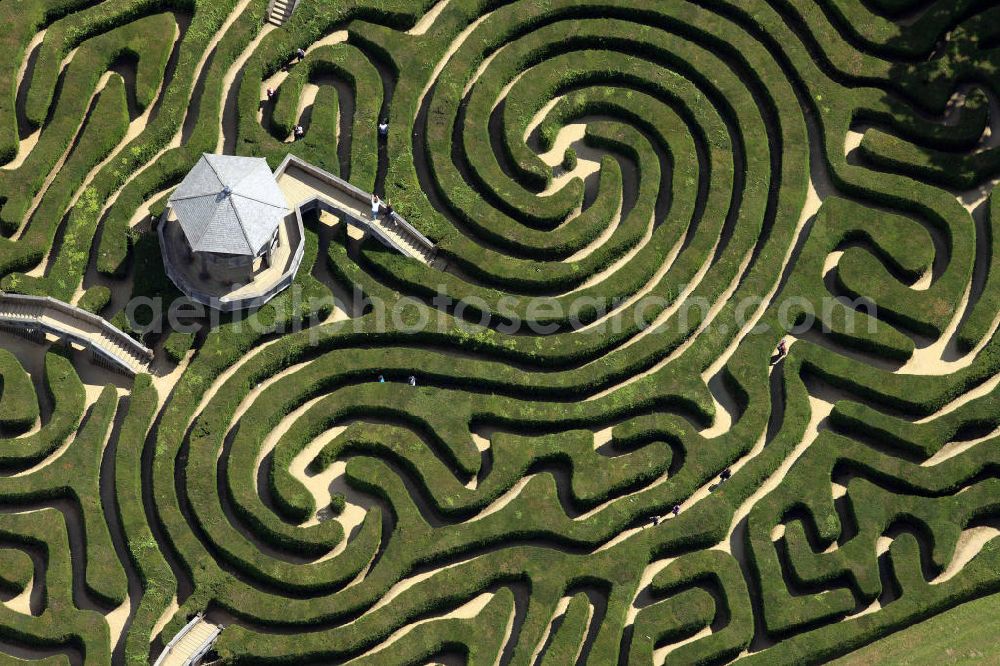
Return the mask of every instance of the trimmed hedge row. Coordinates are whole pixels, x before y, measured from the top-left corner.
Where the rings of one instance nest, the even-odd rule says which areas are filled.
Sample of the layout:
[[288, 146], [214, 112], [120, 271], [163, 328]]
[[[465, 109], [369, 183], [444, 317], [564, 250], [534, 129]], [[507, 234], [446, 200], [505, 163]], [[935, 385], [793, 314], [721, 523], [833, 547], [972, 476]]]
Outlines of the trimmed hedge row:
[[18, 471], [31, 467], [45, 459], [74, 433], [83, 415], [86, 397], [83, 385], [71, 364], [64, 356], [51, 352], [46, 354], [44, 364], [44, 386], [53, 405], [52, 413], [39, 430], [19, 437], [0, 439], [0, 469]]
[[[100, 472], [103, 452], [117, 406], [118, 398], [115, 388], [108, 385], [88, 413], [85, 421], [66, 448], [56, 453], [42, 466], [33, 469], [31, 474], [4, 478], [0, 484], [0, 495], [6, 503], [19, 503], [58, 498], [70, 499], [78, 512], [85, 543], [85, 584], [87, 592], [101, 603], [114, 607], [120, 605], [127, 596], [127, 582], [124, 570], [115, 555], [108, 526], [105, 518], [100, 489]], [[51, 422], [42, 430], [51, 429]]]
[[[19, 169], [0, 173], [0, 184], [7, 199], [2, 208], [0, 222], [8, 235], [27, 223], [29, 229], [35, 226], [31, 221], [39, 218], [42, 224], [53, 228], [62, 218], [72, 196], [90, 170], [109, 154], [117, 142], [108, 137], [94, 137], [95, 145], [70, 151], [91, 108], [92, 99], [97, 95], [96, 87], [105, 72], [125, 54], [144, 54], [137, 62], [137, 76], [161, 81], [170, 47], [168, 26], [175, 21], [171, 14], [159, 14], [143, 18], [92, 38], [77, 48], [62, 77], [65, 82], [36, 145]], [[36, 196], [45, 185], [52, 170], [66, 153], [77, 166], [64, 165], [45, 196], [51, 207], [43, 216], [41, 206], [34, 213], [31, 220], [25, 220]], [[35, 264], [52, 242], [42, 247], [29, 244], [20, 254], [34, 257]], [[23, 267], [12, 258], [6, 258], [2, 265], [5, 273], [11, 270], [8, 266]], [[7, 241], [3, 247], [5, 256], [13, 254], [18, 248]], [[100, 124], [110, 121], [98, 115], [91, 113], [95, 123]], [[45, 101], [41, 114], [48, 113], [49, 102]], [[30, 90], [44, 89], [33, 81]]]
[[158, 406], [158, 395], [148, 375], [139, 375], [132, 388], [127, 413], [117, 440], [114, 469], [115, 507], [131, 560], [131, 565], [140, 578], [143, 592], [125, 638], [124, 656], [127, 664], [147, 664], [153, 628], [173, 596], [174, 578], [148, 523], [143, 492], [143, 454], [148, 432]]
[[6, 350], [0, 350], [0, 428], [7, 432], [24, 432], [33, 427], [39, 419], [39, 405], [30, 376], [24, 369], [14, 354]]
[[[92, 0], [28, 0], [18, 3], [16, 8], [12, 6], [0, 9], [0, 15], [6, 28], [0, 36], [0, 57], [4, 66], [0, 66], [0, 88], [9, 92], [0, 98], [0, 117], [8, 120], [0, 125], [0, 164], [6, 164], [16, 156], [19, 146], [19, 114], [16, 106], [18, 89], [17, 77], [27, 56], [26, 50], [31, 40], [41, 29], [67, 15], [78, 16], [80, 9]], [[48, 85], [55, 86], [54, 77]], [[25, 118], [27, 124], [31, 126], [31, 119]], [[120, 7], [122, 3], [115, 3], [115, 7]]]
[[[711, 550], [690, 554], [671, 563], [652, 580], [651, 588], [658, 595], [672, 595], [668, 599], [643, 608], [637, 616], [629, 658], [638, 664], [652, 659], [654, 645], [666, 639], [678, 640], [707, 626], [713, 627], [711, 636], [679, 647], [671, 658], [686, 664], [722, 663], [733, 659], [748, 647], [754, 634], [753, 615], [745, 582], [736, 560], [726, 553]], [[709, 594], [704, 587], [709, 587], [716, 592]]]
[[[66, 518], [58, 509], [47, 507], [16, 513], [4, 513], [0, 518], [0, 536], [5, 542], [40, 552], [45, 559], [46, 608], [39, 616], [23, 614], [5, 607], [0, 607], [0, 639], [47, 649], [74, 648], [82, 652], [86, 666], [111, 663], [110, 637], [107, 623], [101, 614], [93, 610], [79, 610], [74, 603], [73, 567]], [[69, 663], [66, 657], [49, 658], [48, 663]]]
[[[54, 248], [58, 225], [49, 222], [43, 230], [39, 230], [37, 221], [23, 234], [16, 244], [17, 249], [36, 247], [40, 257], [49, 252], [47, 274], [40, 279], [14, 272], [0, 280], [0, 288], [10, 291], [50, 297], [69, 302], [82, 282], [90, 256], [90, 250], [96, 230], [101, 205], [94, 188], [87, 187], [72, 206], [67, 216], [57, 250]], [[85, 123], [71, 158], [63, 165], [60, 175], [70, 181], [73, 169], [90, 168], [90, 163], [78, 165], [75, 157], [79, 155], [92, 159], [103, 159], [126, 134], [129, 119], [123, 79], [115, 74], [97, 97], [90, 116]], [[54, 187], [50, 187], [38, 208], [36, 217], [56, 214], [65, 203], [64, 199], [51, 199]]]
[[9, 548], [0, 548], [0, 588], [4, 593], [13, 597], [23, 592], [32, 581], [34, 574], [34, 563], [29, 555], [25, 551]]
[[[908, 63], [978, 5], [962, 2], [905, 34], [854, 0], [642, 5], [623, 0], [451, 3], [422, 35], [403, 35], [433, 3], [303, 2], [286, 27], [262, 40], [244, 68], [238, 103], [238, 153], [264, 154], [274, 162], [289, 149], [257, 122], [260, 85], [291, 52], [346, 26], [350, 43], [311, 52], [281, 86], [271, 120], [280, 134], [293, 121], [303, 85], [323, 85], [309, 134], [297, 147], [332, 170], [345, 170], [347, 151], [334, 146], [343, 89], [355, 102], [349, 177], [368, 190], [380, 186], [404, 214], [437, 240], [454, 273], [436, 273], [368, 243], [355, 260], [336, 237], [316, 267], [321, 242], [308, 221], [307, 254], [295, 287], [251, 316], [258, 330], [229, 315], [201, 336], [168, 331], [163, 352], [173, 361], [192, 359], [150, 430], [161, 403], [146, 375], [136, 379], [113, 451], [103, 453], [118, 399], [106, 387], [76, 437], [49, 465], [0, 482], [3, 495], [19, 502], [66, 496], [82, 507], [86, 588], [104, 607], [122, 601], [128, 568], [142, 583], [138, 608], [122, 647], [128, 663], [145, 663], [153, 630], [175, 594], [183, 605], [163, 630], [165, 637], [206, 607], [246, 621], [228, 628], [217, 650], [228, 663], [423, 661], [458, 652], [470, 661], [529, 663], [544, 646], [544, 662], [648, 660], [659, 646], [713, 630], [670, 654], [683, 663], [715, 663], [735, 658], [749, 646], [760, 620], [767, 636], [784, 640], [753, 658], [809, 662], [834, 656], [909, 619], [996, 589], [994, 549], [989, 547], [951, 582], [927, 586], [920, 570], [919, 538], [936, 573], [945, 566], [961, 529], [996, 514], [995, 440], [922, 467], [929, 457], [986, 434], [995, 422], [992, 394], [920, 423], [995, 375], [1000, 364], [994, 342], [970, 363], [941, 378], [903, 375], [880, 369], [913, 355], [917, 336], [941, 336], [971, 280], [977, 230], [951, 195], [927, 186], [921, 154], [880, 175], [843, 159], [844, 132], [874, 122], [868, 141], [887, 160], [900, 155], [878, 133], [942, 151], [965, 151], [986, 122], [988, 96], [975, 90], [950, 131], [905, 106], [911, 102], [933, 113], [942, 111], [953, 81], [914, 82], [936, 64]], [[235, 3], [189, 3], [192, 16], [153, 126], [95, 177], [78, 208], [113, 200], [103, 228], [98, 268], [125, 276], [133, 249], [133, 295], [171, 295], [153, 233], [125, 233], [138, 204], [147, 204], [219, 141], [220, 96], [208, 93], [185, 121], [197, 60]], [[125, 2], [118, 11], [103, 3], [54, 29], [42, 53], [31, 113], [50, 108], [57, 64], [80, 37], [80, 55], [139, 14], [177, 4]], [[87, 397], [62, 357], [49, 355], [56, 411], [38, 433], [8, 440], [10, 470], [45, 461], [77, 429]], [[579, 180], [542, 199], [552, 170], [538, 159], [568, 123], [586, 122], [585, 144], [607, 152], [594, 199], [577, 214], [584, 196]], [[344, 464], [345, 494], [333, 506], [360, 503], [372, 507], [359, 527], [347, 534], [289, 467], [332, 428], [347, 427], [321, 445], [306, 474]], [[504, 297], [539, 293], [563, 307], [575, 297], [620, 299], [622, 330], [572, 334], [565, 312], [531, 311], [521, 303], [504, 312]], [[265, 3], [255, 0], [221, 38], [197, 87], [211, 92], [259, 32]], [[86, 263], [76, 231], [96, 228], [97, 218], [74, 214], [44, 282], [10, 276], [73, 296]], [[20, 642], [85, 644], [87, 661], [112, 658], [86, 640], [109, 640], [102, 632], [60, 634], [47, 616], [0, 629]], [[366, 314], [340, 324], [333, 313], [327, 275], [341, 288], [396, 304], [415, 296], [402, 320], [381, 321], [372, 303], [351, 303]], [[994, 270], [974, 289], [959, 343], [975, 348], [995, 321]], [[895, 537], [887, 558], [907, 594], [868, 619], [848, 617], [883, 594], [876, 544], [885, 532]], [[55, 181], [40, 202], [57, 226], [82, 179], [90, 149], [68, 160], [76, 185]], [[113, 473], [116, 513], [130, 561], [121, 568], [101, 513], [99, 475]], [[458, 318], [464, 314], [433, 302], [439, 282], [455, 297], [478, 297], [463, 316], [493, 318], [485, 330], [463, 331]], [[831, 386], [845, 393], [814, 442], [807, 432], [815, 397]], [[804, 213], [808, 180], [828, 173], [838, 193], [825, 198], [816, 216]], [[819, 314], [781, 363], [769, 364], [775, 344], [790, 326]], [[388, 99], [391, 131], [381, 167], [374, 125]], [[55, 581], [72, 591], [69, 544], [53, 561]], [[947, 46], [940, 63], [971, 79], [966, 52]], [[441, 618], [484, 592], [494, 596], [474, 617]], [[554, 327], [551, 335], [508, 335], [508, 319]], [[433, 66], [467, 26], [466, 42], [430, 81]], [[636, 589], [657, 559], [675, 558], [645, 590]], [[719, 306], [682, 319], [679, 305], [696, 299]], [[754, 494], [798, 455], [783, 482], [763, 497]], [[92, 287], [80, 301], [102, 310], [110, 293]], [[644, 290], [663, 301], [645, 312], [629, 298]], [[424, 317], [442, 323], [415, 335], [401, 329]], [[560, 600], [572, 598], [558, 628], [545, 637]], [[830, 298], [871, 300], [878, 315], [855, 314], [858, 305]], [[748, 550], [746, 579], [738, 560], [712, 546]], [[45, 543], [59, 541], [64, 526], [46, 523]], [[683, 504], [681, 514], [652, 525], [650, 518]], [[64, 119], [56, 127], [70, 139], [81, 125]], [[46, 173], [40, 156], [18, 179]], [[714, 436], [704, 430], [727, 415], [732, 424]], [[847, 486], [846, 500], [832, 501], [831, 481]], [[14, 210], [35, 198], [26, 190], [7, 203]], [[183, 145], [152, 159], [180, 131]], [[843, 18], [870, 15], [867, 26], [848, 27]], [[595, 304], [579, 315], [589, 323], [602, 316]], [[665, 329], [639, 337], [651, 317]], [[611, 440], [600, 446], [594, 436], [611, 428]]]
[[86, 290], [80, 297], [76, 305], [84, 310], [93, 314], [99, 314], [110, 304], [112, 295], [110, 287], [102, 285], [94, 285]]

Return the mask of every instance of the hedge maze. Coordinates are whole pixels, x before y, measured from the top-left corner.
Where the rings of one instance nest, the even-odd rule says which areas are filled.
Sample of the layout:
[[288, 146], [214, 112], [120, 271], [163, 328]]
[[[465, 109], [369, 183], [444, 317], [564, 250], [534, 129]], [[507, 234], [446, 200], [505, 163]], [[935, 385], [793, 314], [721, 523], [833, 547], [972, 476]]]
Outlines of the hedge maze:
[[[619, 664], [822, 663], [1000, 587], [1000, 205], [1000, 7], [980, 0], [301, 0], [281, 27], [266, 22], [267, 0], [0, 0], [0, 290], [51, 296], [100, 314], [156, 351], [151, 373], [127, 378], [93, 367], [78, 350], [0, 332], [0, 660], [52, 664], [147, 664], [195, 613], [225, 627], [209, 658], [228, 664]], [[441, 271], [356, 239], [328, 215], [306, 219], [306, 256], [293, 287], [247, 318], [192, 316], [187, 326], [144, 328], [155, 316], [129, 308], [134, 298], [175, 300], [150, 220], [203, 152], [264, 156], [273, 169], [289, 152], [379, 194], [438, 246]]]

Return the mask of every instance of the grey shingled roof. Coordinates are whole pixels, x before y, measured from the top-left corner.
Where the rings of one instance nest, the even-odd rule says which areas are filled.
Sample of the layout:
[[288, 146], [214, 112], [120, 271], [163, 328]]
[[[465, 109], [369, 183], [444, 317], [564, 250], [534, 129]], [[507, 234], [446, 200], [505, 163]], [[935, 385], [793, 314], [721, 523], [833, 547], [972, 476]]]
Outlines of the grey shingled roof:
[[205, 154], [184, 179], [169, 201], [193, 250], [205, 252], [256, 256], [262, 251], [290, 209], [265, 159]]

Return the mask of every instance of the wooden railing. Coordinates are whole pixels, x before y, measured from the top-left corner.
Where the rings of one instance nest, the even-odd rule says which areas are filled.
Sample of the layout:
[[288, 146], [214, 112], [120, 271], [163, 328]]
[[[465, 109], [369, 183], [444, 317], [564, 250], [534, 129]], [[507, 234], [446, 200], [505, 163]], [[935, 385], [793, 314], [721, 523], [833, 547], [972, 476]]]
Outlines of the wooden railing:
[[[289, 153], [274, 173], [278, 180], [284, 172], [291, 166], [322, 182], [338, 190], [357, 202], [359, 210], [365, 210], [370, 204], [372, 195], [344, 180], [320, 168]], [[437, 250], [436, 245], [401, 216], [394, 212], [392, 216], [392, 220], [407, 240], [426, 254], [428, 263], [433, 263]], [[408, 248], [401, 246], [370, 220], [351, 215], [355, 224], [372, 231], [384, 244], [407, 256], [414, 256]], [[308, 211], [313, 201], [292, 203], [298, 207]], [[322, 191], [317, 191], [317, 196], [322, 197]]]
[[131, 374], [144, 370], [153, 358], [153, 352], [103, 318], [80, 308], [53, 298], [0, 292], [0, 322], [11, 326], [39, 329], [75, 342], [107, 358], [117, 367], [124, 369]]

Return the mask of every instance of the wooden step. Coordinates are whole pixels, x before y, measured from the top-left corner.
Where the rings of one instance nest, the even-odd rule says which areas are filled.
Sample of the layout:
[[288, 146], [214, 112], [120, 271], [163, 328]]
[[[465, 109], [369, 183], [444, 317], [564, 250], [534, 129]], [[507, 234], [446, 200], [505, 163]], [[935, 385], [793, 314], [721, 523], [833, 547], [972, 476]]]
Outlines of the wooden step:
[[294, 7], [294, 0], [275, 0], [271, 7], [271, 10], [268, 16], [268, 21], [273, 24], [280, 27], [292, 15]]

